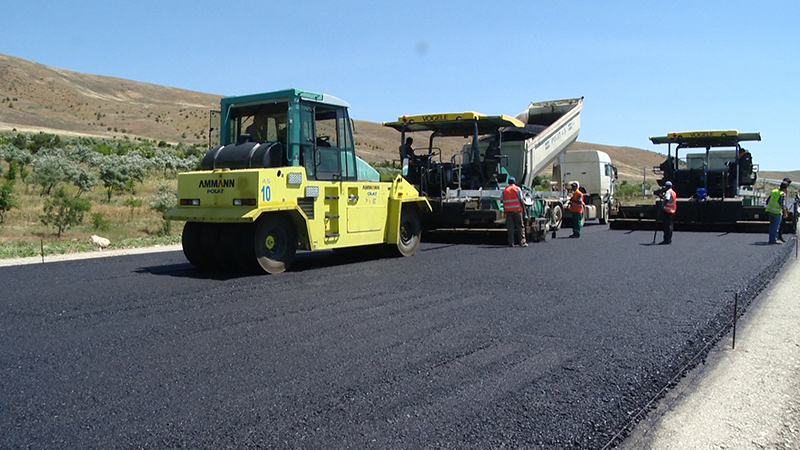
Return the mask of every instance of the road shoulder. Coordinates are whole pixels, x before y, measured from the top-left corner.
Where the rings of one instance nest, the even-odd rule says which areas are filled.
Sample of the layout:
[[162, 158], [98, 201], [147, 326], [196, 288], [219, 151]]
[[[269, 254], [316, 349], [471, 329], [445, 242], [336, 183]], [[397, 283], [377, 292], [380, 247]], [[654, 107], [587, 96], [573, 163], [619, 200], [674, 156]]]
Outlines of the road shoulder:
[[172, 245], [159, 245], [151, 247], [134, 248], [110, 250], [99, 250], [95, 252], [74, 253], [53, 255], [18, 258], [0, 259], [0, 267], [4, 267], [22, 265], [75, 260], [95, 258], [131, 255], [172, 251], [180, 251], [182, 248], [180, 244], [174, 244]]
[[674, 450], [690, 448], [703, 449], [731, 448], [742, 449], [785, 448], [800, 448], [800, 393], [800, 325], [800, 305], [797, 294], [800, 290], [800, 264], [792, 256], [767, 290], [760, 295], [737, 324], [735, 348], [732, 348], [732, 336], [729, 332], [709, 354], [705, 362], [686, 376], [633, 431], [619, 448], [626, 449]]

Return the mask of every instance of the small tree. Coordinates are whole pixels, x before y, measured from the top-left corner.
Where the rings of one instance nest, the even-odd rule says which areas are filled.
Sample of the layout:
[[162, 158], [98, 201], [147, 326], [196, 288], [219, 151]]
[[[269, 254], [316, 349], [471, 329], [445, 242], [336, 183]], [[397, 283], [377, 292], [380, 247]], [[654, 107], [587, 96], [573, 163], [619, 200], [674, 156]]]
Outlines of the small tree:
[[4, 223], [5, 213], [11, 209], [18, 206], [16, 199], [14, 195], [14, 182], [11, 180], [7, 180], [0, 187], [0, 223]]
[[82, 223], [84, 214], [91, 209], [91, 204], [88, 200], [75, 197], [69, 196], [63, 187], [58, 188], [53, 196], [45, 200], [44, 208], [44, 213], [40, 218], [42, 223], [47, 226], [55, 226], [57, 229], [57, 234], [60, 239], [62, 232], [78, 224]]
[[17, 168], [17, 164], [13, 162], [9, 162], [9, 170], [4, 174], [5, 179], [13, 184], [15, 182], [17, 175], [18, 171]]
[[[177, 193], [169, 185], [161, 184], [158, 189], [158, 194], [150, 203], [150, 208], [162, 214], [162, 219], [164, 213], [165, 213], [177, 204]], [[171, 221], [167, 220], [163, 220], [162, 227], [159, 234], [164, 235], [169, 235], [171, 231]]]
[[53, 188], [62, 182], [71, 180], [80, 170], [80, 165], [69, 160], [62, 149], [47, 149], [41, 151], [34, 161], [32, 167], [32, 171], [28, 177], [28, 182], [39, 185], [42, 187], [40, 195], [44, 196], [50, 194]]
[[112, 155], [105, 157], [99, 167], [99, 174], [107, 193], [107, 201], [111, 202], [111, 197], [114, 191], [122, 191], [129, 190], [134, 186], [136, 181], [143, 182], [148, 166], [148, 162], [138, 154], [133, 154], [125, 157], [121, 157], [117, 155]]
[[78, 165], [70, 177], [73, 184], [78, 188], [78, 192], [75, 197], [79, 197], [84, 192], [90, 191], [98, 182], [98, 177], [95, 173], [82, 166]]
[[32, 154], [26, 150], [20, 148], [14, 145], [0, 145], [0, 155], [8, 164], [15, 163], [18, 165], [18, 169], [20, 169], [20, 173], [24, 179], [25, 167], [27, 165], [31, 165], [34, 159]]

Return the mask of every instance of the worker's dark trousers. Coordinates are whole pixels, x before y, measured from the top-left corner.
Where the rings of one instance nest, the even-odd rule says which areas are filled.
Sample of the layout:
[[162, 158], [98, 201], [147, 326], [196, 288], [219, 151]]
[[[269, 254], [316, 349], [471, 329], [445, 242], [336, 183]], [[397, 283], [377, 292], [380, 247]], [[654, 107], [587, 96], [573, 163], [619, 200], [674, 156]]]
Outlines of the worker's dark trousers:
[[663, 219], [663, 223], [664, 243], [671, 243], [673, 232], [674, 214], [670, 214], [665, 212], [664, 211], [662, 215]]
[[520, 245], [526, 243], [524, 230], [522, 220], [522, 212], [506, 212], [506, 221], [508, 240], [508, 245], [513, 247], [516, 243]]

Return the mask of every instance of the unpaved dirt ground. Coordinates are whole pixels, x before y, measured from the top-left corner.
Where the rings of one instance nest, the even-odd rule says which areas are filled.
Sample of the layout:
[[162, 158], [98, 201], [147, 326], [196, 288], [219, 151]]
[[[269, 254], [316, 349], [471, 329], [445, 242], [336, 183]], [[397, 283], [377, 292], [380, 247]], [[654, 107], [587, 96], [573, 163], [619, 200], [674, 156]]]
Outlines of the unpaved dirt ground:
[[[768, 290], [761, 294], [737, 325], [735, 344], [731, 333], [709, 354], [705, 364], [698, 367], [662, 400], [656, 410], [643, 421], [619, 448], [625, 450], [639, 449], [662, 450], [695, 449], [800, 449], [800, 294], [800, 263], [792, 256]], [[785, 245], [796, 245], [794, 239]]]

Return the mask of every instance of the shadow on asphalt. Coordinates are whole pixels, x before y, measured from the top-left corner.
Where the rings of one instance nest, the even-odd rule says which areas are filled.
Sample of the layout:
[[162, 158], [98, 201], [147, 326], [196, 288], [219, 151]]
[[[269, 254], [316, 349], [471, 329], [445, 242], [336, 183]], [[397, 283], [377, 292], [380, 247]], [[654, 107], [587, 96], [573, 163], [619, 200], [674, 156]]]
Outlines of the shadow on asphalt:
[[170, 276], [180, 278], [207, 279], [223, 281], [252, 275], [230, 272], [208, 272], [199, 270], [189, 263], [175, 264], [156, 266], [142, 267], [135, 269], [135, 273], [166, 276]]
[[[299, 251], [296, 255], [295, 260], [287, 272], [292, 273], [333, 267], [341, 265], [398, 257], [394, 255], [386, 248], [382, 246], [369, 246], [345, 249], [334, 251]], [[143, 267], [137, 268], [134, 272], [163, 276], [182, 278], [204, 279], [221, 281], [258, 276], [266, 276], [266, 274], [256, 274], [243, 272], [232, 269], [218, 268], [207, 271], [199, 269], [188, 263]]]
[[507, 237], [505, 229], [487, 230], [462, 230], [443, 230], [427, 231], [423, 232], [422, 237], [423, 242], [445, 244], [477, 245], [504, 246]]

